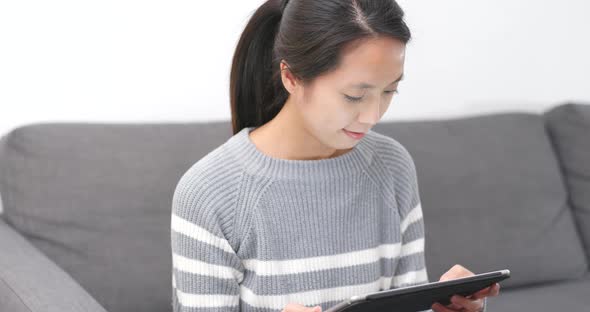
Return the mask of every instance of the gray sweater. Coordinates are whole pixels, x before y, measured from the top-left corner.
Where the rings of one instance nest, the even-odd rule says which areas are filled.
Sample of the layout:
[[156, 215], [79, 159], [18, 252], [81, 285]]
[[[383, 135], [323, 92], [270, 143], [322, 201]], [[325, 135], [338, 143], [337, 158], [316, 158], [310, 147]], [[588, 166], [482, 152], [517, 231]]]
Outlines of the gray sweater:
[[280, 311], [290, 302], [311, 306], [320, 305], [323, 311], [351, 296], [382, 290], [429, 282], [424, 255], [424, 226], [415, 165], [408, 151], [397, 140], [370, 130], [349, 152], [332, 158], [316, 160], [290, 160], [271, 157], [258, 150], [248, 135], [255, 127], [243, 129], [190, 167], [177, 184], [173, 197], [171, 220], [171, 243], [173, 267], [172, 282], [172, 305], [175, 312], [238, 311]]

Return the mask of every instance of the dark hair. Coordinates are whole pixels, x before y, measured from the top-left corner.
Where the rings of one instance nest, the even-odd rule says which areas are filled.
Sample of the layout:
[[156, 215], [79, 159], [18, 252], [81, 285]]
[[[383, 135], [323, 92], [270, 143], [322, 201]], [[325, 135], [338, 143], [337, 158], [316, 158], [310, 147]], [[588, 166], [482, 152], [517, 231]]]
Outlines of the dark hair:
[[281, 109], [289, 95], [282, 83], [280, 72], [280, 62], [284, 59], [290, 71], [301, 83], [306, 84], [318, 76], [337, 68], [340, 61], [340, 53], [347, 44], [355, 41], [385, 35], [399, 40], [406, 44], [411, 38], [410, 31], [403, 20], [404, 12], [394, 0], [268, 0], [256, 10], [246, 26], [238, 42], [233, 58], [230, 76], [230, 95], [233, 133], [235, 134], [244, 128], [251, 126], [258, 127], [273, 119]]

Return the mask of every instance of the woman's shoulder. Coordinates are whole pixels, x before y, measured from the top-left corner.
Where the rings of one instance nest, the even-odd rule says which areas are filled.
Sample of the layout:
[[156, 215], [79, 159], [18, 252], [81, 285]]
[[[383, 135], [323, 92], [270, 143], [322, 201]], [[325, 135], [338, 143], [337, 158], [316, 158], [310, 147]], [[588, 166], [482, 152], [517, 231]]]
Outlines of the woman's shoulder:
[[373, 147], [375, 150], [375, 154], [389, 169], [402, 168], [408, 169], [414, 166], [414, 160], [408, 149], [401, 143], [393, 137], [371, 130], [371, 138], [373, 141]]
[[233, 225], [242, 223], [232, 221], [237, 217], [236, 209], [242, 174], [241, 168], [224, 149], [224, 145], [221, 145], [204, 156], [189, 167], [181, 176], [174, 190], [172, 201], [172, 215], [171, 224], [172, 228], [181, 230], [194, 229], [196, 225], [216, 236], [227, 239], [234, 248], [238, 245], [238, 237], [233, 234], [238, 232]]
[[417, 172], [414, 160], [408, 149], [404, 145], [394, 138], [386, 135], [375, 132], [375, 140], [382, 144], [377, 144], [379, 151], [376, 153], [385, 165], [389, 176], [395, 181], [394, 186], [396, 198], [400, 204], [401, 214], [405, 214], [420, 201], [419, 196]]
[[225, 201], [236, 193], [240, 183], [242, 174], [242, 170], [241, 165], [232, 154], [227, 152], [227, 143], [223, 143], [192, 164], [180, 177], [175, 187], [174, 196], [181, 196], [185, 197], [190, 196], [191, 198], [209, 202], [218, 200]]

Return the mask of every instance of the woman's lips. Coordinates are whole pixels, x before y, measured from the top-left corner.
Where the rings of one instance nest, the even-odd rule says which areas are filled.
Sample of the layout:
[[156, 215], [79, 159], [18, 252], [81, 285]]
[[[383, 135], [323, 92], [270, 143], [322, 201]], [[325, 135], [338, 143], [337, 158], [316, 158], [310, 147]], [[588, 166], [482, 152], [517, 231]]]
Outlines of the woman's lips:
[[354, 132], [344, 129], [342, 130], [349, 136], [355, 139], [359, 139], [363, 137], [366, 133], [360, 132]]

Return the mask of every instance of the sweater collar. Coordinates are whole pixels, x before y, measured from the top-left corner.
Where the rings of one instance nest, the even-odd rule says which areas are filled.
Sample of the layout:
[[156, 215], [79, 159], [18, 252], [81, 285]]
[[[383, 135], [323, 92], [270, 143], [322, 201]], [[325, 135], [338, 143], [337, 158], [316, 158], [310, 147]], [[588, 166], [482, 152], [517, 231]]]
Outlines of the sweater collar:
[[365, 136], [360, 139], [352, 149], [344, 154], [330, 158], [315, 160], [293, 160], [277, 158], [267, 155], [260, 151], [249, 137], [249, 133], [257, 127], [245, 127], [237, 133], [231, 138], [230, 143], [237, 159], [244, 164], [246, 170], [256, 175], [263, 175], [271, 177], [284, 179], [313, 180], [318, 180], [330, 178], [342, 178], [369, 166], [373, 158], [375, 139], [373, 130], [369, 130]]

